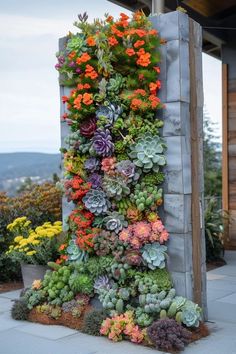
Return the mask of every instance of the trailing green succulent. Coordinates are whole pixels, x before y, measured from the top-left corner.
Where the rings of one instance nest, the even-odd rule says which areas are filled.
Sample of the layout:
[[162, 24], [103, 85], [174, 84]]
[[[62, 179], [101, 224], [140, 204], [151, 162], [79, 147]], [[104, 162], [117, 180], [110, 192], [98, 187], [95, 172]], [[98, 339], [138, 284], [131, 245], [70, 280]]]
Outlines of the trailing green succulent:
[[130, 198], [126, 197], [127, 198], [122, 198], [122, 200], [116, 202], [116, 206], [118, 209], [118, 213], [124, 215], [126, 215], [127, 211], [127, 209], [131, 207], [132, 206], [132, 202], [131, 202]]
[[163, 269], [165, 266], [165, 261], [167, 254], [167, 247], [163, 245], [162, 244], [161, 246], [159, 242], [154, 242], [154, 243], [143, 245], [145, 246], [141, 249], [142, 257], [144, 261], [150, 269], [155, 270], [153, 269], [159, 268]]
[[143, 181], [140, 185], [139, 183], [135, 185], [134, 193], [130, 195], [131, 201], [135, 203], [136, 206], [139, 211], [143, 211], [148, 209], [152, 209], [152, 207], [157, 208], [157, 206], [161, 203], [162, 199], [162, 188], [158, 189], [158, 187], [154, 185], [147, 186]]
[[146, 187], [147, 186], [155, 186], [163, 183], [164, 182], [165, 176], [163, 172], [159, 171], [158, 173], [148, 173], [142, 176], [140, 183], [144, 183]]
[[146, 133], [138, 138], [134, 144], [130, 146], [130, 151], [129, 155], [137, 167], [142, 168], [143, 172], [146, 173], [152, 171], [158, 173], [161, 167], [166, 164], [166, 158], [163, 154], [166, 146], [161, 138], [157, 135], [153, 135], [149, 133]]

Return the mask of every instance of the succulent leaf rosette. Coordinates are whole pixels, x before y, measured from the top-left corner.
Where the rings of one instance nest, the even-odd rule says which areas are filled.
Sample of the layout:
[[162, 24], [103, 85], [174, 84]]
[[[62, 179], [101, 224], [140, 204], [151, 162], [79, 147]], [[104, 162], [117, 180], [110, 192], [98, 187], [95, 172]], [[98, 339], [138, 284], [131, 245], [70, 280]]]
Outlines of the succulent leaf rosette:
[[163, 141], [158, 135], [154, 135], [147, 133], [146, 134], [137, 139], [137, 141], [130, 147], [131, 151], [130, 151], [129, 155], [133, 161], [136, 166], [142, 168], [143, 172], [147, 173], [152, 170], [157, 173], [159, 172], [160, 168], [166, 164], [166, 159], [163, 153], [166, 147]]
[[104, 157], [111, 156], [114, 150], [114, 146], [110, 132], [108, 129], [103, 130], [98, 128], [94, 135], [92, 142], [93, 142], [93, 147], [97, 155]]
[[96, 215], [98, 215], [103, 214], [107, 212], [110, 205], [110, 203], [104, 191], [100, 189], [91, 189], [85, 196], [83, 199], [83, 203], [84, 203], [86, 208], [92, 213]]
[[161, 269], [165, 267], [165, 261], [166, 257], [167, 247], [163, 245], [161, 245], [157, 242], [155, 242], [151, 244], [147, 244], [141, 249], [143, 259], [149, 268], [153, 270], [156, 268], [161, 268]]
[[123, 215], [121, 215], [117, 212], [108, 212], [108, 214], [104, 219], [103, 221], [105, 225], [107, 230], [112, 231], [116, 232], [114, 233], [118, 233], [123, 229], [121, 228], [126, 227], [128, 226], [128, 222], [125, 219]]

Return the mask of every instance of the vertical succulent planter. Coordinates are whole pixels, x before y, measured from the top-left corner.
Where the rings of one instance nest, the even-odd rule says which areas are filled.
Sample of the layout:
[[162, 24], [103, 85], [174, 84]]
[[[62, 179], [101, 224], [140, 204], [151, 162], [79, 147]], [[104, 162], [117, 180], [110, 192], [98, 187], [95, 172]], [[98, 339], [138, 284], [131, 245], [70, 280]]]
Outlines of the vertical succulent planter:
[[[188, 17], [179, 13], [169, 16], [175, 26], [177, 39], [168, 32], [167, 14], [153, 18], [151, 23], [142, 12], [136, 12], [131, 19], [122, 13], [116, 22], [111, 15], [90, 25], [87, 21], [87, 14], [81, 15], [75, 25], [80, 31], [76, 34], [71, 34], [61, 40], [56, 67], [60, 73], [62, 133], [62, 148], [64, 168], [64, 226], [68, 236], [60, 261], [67, 264], [75, 263], [82, 272], [86, 269], [94, 282], [94, 292], [98, 297], [101, 305], [108, 315], [101, 328], [101, 333], [114, 340], [120, 340], [125, 334], [134, 342], [142, 342], [144, 338], [144, 329], [161, 319], [169, 318], [188, 327], [197, 327], [201, 318], [201, 308], [191, 301], [193, 297], [192, 288], [191, 231], [191, 164], [189, 126], [189, 86], [188, 33], [184, 30], [188, 23]], [[122, 332], [117, 335], [112, 331], [111, 318], [116, 322], [124, 320], [131, 325], [132, 332]], [[167, 269], [168, 241], [171, 246], [169, 266], [173, 273], [177, 293]], [[186, 122], [181, 118], [186, 113]]]

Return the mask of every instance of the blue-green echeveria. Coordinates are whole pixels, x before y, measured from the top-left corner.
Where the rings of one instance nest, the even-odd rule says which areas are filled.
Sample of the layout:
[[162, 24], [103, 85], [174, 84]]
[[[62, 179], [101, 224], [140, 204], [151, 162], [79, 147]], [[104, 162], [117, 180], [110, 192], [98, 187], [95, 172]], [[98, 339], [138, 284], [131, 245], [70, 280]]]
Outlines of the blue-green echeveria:
[[149, 268], [153, 270], [157, 268], [163, 268], [165, 267], [165, 263], [167, 247], [163, 245], [161, 245], [157, 242], [155, 242], [151, 244], [146, 244], [141, 250], [142, 254], [142, 258]]
[[198, 327], [201, 319], [201, 308], [196, 304], [189, 300], [187, 300], [181, 310], [182, 310], [182, 316], [181, 314], [182, 319], [182, 323], [186, 325], [188, 327]]
[[83, 201], [85, 205], [86, 208], [91, 212], [96, 215], [99, 215], [107, 212], [110, 205], [110, 203], [107, 198], [106, 195], [103, 190], [99, 189], [90, 189], [86, 195], [84, 196]]
[[130, 146], [130, 151], [129, 155], [132, 160], [136, 166], [142, 168], [143, 172], [147, 173], [152, 170], [157, 173], [159, 170], [160, 166], [164, 166], [166, 163], [166, 159], [163, 154], [166, 146], [161, 138], [157, 135], [153, 135], [149, 133], [146, 133], [138, 138], [134, 144]]
[[75, 241], [75, 239], [71, 239], [73, 240], [70, 240], [69, 244], [66, 250], [66, 251], [68, 255], [68, 260], [71, 261], [81, 262], [86, 260], [88, 257], [87, 253], [79, 248]]
[[106, 213], [108, 214], [104, 219], [103, 221], [107, 230], [112, 231], [116, 232], [114, 233], [118, 233], [123, 229], [121, 228], [126, 227], [128, 226], [128, 222], [125, 220], [124, 216], [114, 211], [115, 212], [110, 212]]

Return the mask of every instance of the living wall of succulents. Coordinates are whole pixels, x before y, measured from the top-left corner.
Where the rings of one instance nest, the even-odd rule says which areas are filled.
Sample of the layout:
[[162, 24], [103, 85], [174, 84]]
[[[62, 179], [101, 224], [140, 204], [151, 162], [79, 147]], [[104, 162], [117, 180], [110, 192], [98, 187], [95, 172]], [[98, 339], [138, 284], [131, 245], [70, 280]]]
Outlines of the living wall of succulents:
[[[94, 334], [98, 332], [116, 341], [125, 338], [138, 343], [159, 343], [159, 335], [158, 328], [168, 328], [171, 346], [178, 349], [186, 343], [189, 334], [182, 327], [197, 327], [201, 318], [201, 310], [198, 305], [177, 294], [174, 289], [169, 272], [166, 268], [167, 248], [169, 234], [159, 216], [163, 195], [161, 186], [165, 177], [162, 167], [166, 165], [165, 152], [167, 148], [160, 132], [164, 122], [158, 118], [158, 110], [165, 109], [157, 95], [162, 85], [158, 78], [160, 57], [159, 46], [163, 45], [159, 35], [143, 12], [136, 12], [131, 19], [121, 12], [118, 21], [107, 15], [104, 20], [95, 20], [93, 24], [88, 23], [86, 14], [80, 15], [75, 25], [79, 31], [75, 34], [69, 33], [63, 50], [57, 54], [58, 61], [56, 67], [60, 74], [60, 84], [71, 88], [70, 95], [62, 97], [66, 112], [62, 118], [70, 126], [70, 134], [65, 138], [66, 148], [62, 149], [64, 156], [64, 167], [65, 173], [63, 183], [64, 192], [68, 200], [74, 202], [74, 209], [69, 216], [66, 223], [67, 242], [60, 246], [61, 256], [54, 270], [48, 272], [36, 295], [34, 291], [27, 295], [31, 308], [45, 301], [56, 306], [69, 307], [68, 302], [73, 301], [78, 293], [96, 300], [96, 305], [100, 310], [100, 316], [91, 314], [87, 318], [88, 327], [87, 332]], [[99, 318], [100, 324], [92, 319]], [[96, 329], [92, 328], [95, 322]]]

